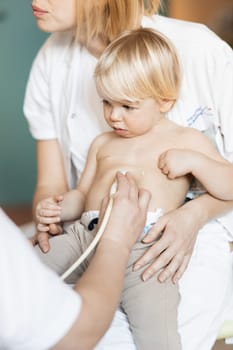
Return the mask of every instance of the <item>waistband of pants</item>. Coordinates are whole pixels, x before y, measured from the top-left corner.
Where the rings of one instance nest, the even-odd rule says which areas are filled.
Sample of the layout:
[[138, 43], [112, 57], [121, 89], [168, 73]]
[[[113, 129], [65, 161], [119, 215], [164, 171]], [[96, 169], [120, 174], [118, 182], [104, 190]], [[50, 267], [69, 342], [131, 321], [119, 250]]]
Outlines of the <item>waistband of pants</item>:
[[[98, 223], [99, 211], [93, 210], [92, 211], [88, 211], [83, 213], [81, 217], [80, 222], [87, 230], [91, 231], [96, 227], [94, 226]], [[147, 233], [150, 229], [157, 221], [163, 214], [163, 210], [160, 208], [159, 208], [154, 211], [148, 212], [147, 214], [146, 223], [143, 231], [142, 234], [143, 235], [147, 234]]]

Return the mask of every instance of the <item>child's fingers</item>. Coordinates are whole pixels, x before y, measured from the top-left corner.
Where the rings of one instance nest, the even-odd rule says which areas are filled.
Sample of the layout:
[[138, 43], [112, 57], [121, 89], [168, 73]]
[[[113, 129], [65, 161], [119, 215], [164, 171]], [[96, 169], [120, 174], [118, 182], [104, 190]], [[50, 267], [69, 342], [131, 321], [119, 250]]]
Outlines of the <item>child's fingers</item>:
[[163, 174], [168, 175], [169, 171], [169, 170], [166, 164], [164, 166], [160, 168], [163, 173]]
[[61, 214], [61, 208], [52, 209], [42, 208], [37, 211], [37, 216], [42, 217], [49, 217], [60, 216]]
[[60, 222], [61, 220], [62, 219], [58, 216], [51, 217], [43, 216], [37, 216], [37, 219], [39, 223], [44, 224], [55, 224]]
[[166, 163], [166, 152], [165, 152], [161, 154], [158, 159], [158, 168], [162, 169], [165, 165]]
[[48, 232], [49, 231], [49, 227], [50, 226], [46, 225], [39, 223], [37, 226], [38, 231], [43, 232]]

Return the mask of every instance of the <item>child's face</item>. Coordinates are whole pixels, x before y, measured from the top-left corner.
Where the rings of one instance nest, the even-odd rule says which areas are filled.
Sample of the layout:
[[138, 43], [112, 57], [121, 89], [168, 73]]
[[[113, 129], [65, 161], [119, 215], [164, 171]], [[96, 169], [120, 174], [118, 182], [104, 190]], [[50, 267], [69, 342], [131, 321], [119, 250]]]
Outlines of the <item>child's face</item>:
[[128, 138], [137, 136], [145, 134], [152, 130], [155, 125], [163, 118], [163, 114], [161, 113], [159, 104], [155, 100], [151, 98], [147, 98], [140, 102], [133, 103], [125, 102], [127, 103], [122, 103], [111, 101], [112, 100], [103, 99], [104, 116], [107, 123], [112, 128], [115, 133], [122, 137]]

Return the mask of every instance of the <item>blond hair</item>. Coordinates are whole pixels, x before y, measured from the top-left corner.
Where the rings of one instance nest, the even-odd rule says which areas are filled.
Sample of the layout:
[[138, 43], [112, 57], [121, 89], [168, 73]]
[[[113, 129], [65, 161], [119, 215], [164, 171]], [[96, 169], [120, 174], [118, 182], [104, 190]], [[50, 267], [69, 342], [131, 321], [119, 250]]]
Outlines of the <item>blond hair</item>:
[[159, 32], [148, 28], [141, 28], [139, 29], [125, 32], [116, 39], [105, 49], [98, 62], [95, 71], [95, 78], [97, 89], [102, 97], [114, 101], [118, 101], [139, 102], [146, 98], [152, 98], [157, 101], [166, 99], [175, 101], [178, 97], [181, 77], [180, 67], [176, 51], [172, 43], [163, 35]]
[[160, 0], [85, 0], [76, 0], [77, 23], [76, 36], [77, 40], [87, 44], [93, 39], [100, 37], [107, 44], [117, 37], [119, 34], [128, 29], [135, 29], [140, 27], [142, 16], [147, 15], [149, 16], [157, 12], [160, 4]]

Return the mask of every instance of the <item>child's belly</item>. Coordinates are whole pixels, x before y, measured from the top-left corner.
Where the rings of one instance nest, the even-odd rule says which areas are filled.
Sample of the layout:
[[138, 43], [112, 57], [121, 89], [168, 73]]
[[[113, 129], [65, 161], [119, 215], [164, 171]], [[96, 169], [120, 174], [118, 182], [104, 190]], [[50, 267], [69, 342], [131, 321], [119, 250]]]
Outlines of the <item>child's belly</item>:
[[[170, 180], [157, 169], [154, 168], [145, 170], [138, 167], [129, 166], [123, 169], [129, 171], [133, 176], [139, 188], [147, 189], [151, 194], [151, 198], [148, 210], [150, 211], [154, 211], [158, 208], [162, 208], [163, 212], [165, 213], [178, 207], [183, 203], [189, 187], [189, 181], [186, 176], [174, 180]], [[86, 199], [85, 211], [94, 210], [99, 210], [103, 199], [109, 193], [111, 186], [115, 180], [116, 172], [124, 168], [123, 167], [120, 167], [103, 172], [98, 172], [91, 187], [91, 190]]]

